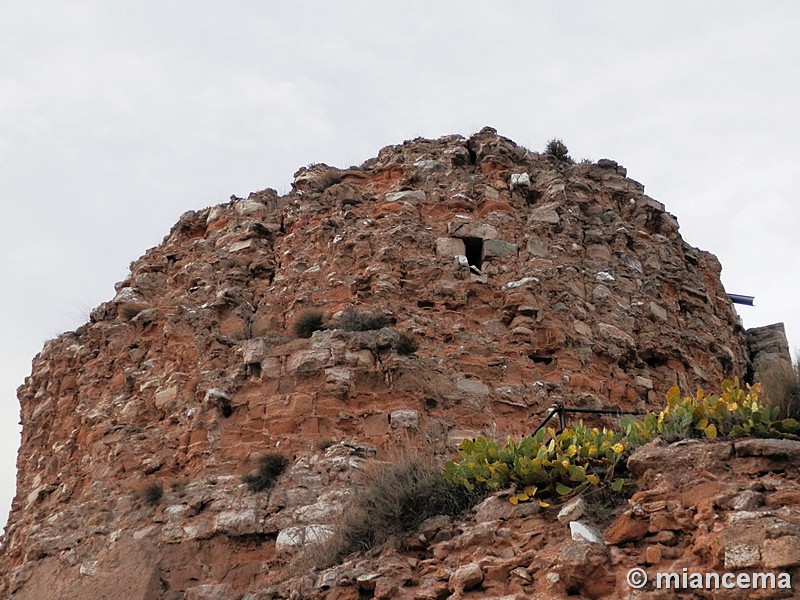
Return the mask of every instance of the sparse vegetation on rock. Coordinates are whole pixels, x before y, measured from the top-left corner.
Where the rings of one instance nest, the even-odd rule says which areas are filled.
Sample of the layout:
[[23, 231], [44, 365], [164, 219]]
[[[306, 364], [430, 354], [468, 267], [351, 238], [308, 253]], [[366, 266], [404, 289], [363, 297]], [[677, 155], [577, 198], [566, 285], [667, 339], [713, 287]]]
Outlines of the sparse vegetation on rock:
[[546, 144], [545, 153], [561, 161], [572, 165], [574, 162], [570, 155], [567, 147], [561, 139], [552, 139]]
[[395, 348], [398, 354], [405, 355], [414, 354], [419, 348], [419, 343], [413, 336], [404, 333], [400, 333]]
[[151, 482], [142, 489], [140, 494], [142, 499], [148, 504], [153, 505], [158, 504], [163, 496], [163, 484], [159, 482]]
[[292, 330], [295, 335], [300, 338], [310, 338], [314, 332], [323, 329], [324, 325], [324, 319], [322, 311], [316, 310], [308, 310], [301, 313], [299, 317], [293, 322]]
[[389, 325], [392, 320], [386, 315], [376, 314], [369, 312], [363, 312], [351, 306], [343, 312], [338, 320], [337, 327], [346, 331], [353, 331], [351, 332], [378, 330]]
[[447, 477], [431, 461], [418, 456], [407, 456], [387, 465], [383, 465], [369, 473], [362, 492], [358, 494], [337, 533], [335, 553], [338, 558], [355, 551], [367, 550], [385, 542], [390, 538], [411, 532], [426, 519], [435, 515], [458, 515], [484, 497], [484, 490], [469, 489]]
[[263, 491], [272, 487], [277, 477], [283, 473], [289, 462], [287, 457], [279, 453], [268, 453], [260, 457], [258, 461], [258, 467], [253, 471], [244, 475], [242, 479], [247, 484], [249, 489], [256, 492]]

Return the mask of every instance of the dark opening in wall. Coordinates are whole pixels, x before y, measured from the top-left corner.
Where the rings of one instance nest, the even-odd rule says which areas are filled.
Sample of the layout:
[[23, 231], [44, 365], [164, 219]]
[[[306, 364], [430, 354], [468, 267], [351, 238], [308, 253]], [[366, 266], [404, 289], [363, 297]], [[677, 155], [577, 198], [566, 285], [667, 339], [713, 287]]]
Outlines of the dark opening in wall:
[[246, 364], [246, 374], [250, 377], [256, 378], [260, 379], [262, 371], [262, 367], [260, 362], [255, 362]]
[[552, 363], [553, 359], [552, 357], [544, 356], [537, 355], [533, 353], [528, 354], [529, 359], [536, 363], [548, 365]]
[[475, 266], [479, 271], [482, 267], [483, 238], [467, 237], [462, 239], [465, 245], [466, 257], [470, 266]]

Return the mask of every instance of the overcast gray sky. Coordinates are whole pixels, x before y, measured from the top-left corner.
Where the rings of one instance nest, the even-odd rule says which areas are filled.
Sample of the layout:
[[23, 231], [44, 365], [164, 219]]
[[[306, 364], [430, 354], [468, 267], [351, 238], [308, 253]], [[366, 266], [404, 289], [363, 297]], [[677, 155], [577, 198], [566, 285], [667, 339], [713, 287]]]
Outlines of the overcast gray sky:
[[269, 186], [285, 192], [296, 168], [315, 161], [345, 168], [375, 155], [381, 147], [418, 136], [469, 135], [487, 124], [532, 150], [541, 150], [550, 138], [562, 137], [575, 158], [615, 158], [679, 219], [685, 240], [720, 257], [727, 291], [756, 296], [756, 308], [738, 308], [747, 327], [785, 321], [791, 345], [800, 345], [799, 270], [800, 191], [795, 177], [800, 157], [800, 3], [793, 1], [547, 2], [543, 1], [331, 2], [92, 0], [29, 1], [0, 7], [0, 200], [6, 225], [0, 244], [3, 343], [0, 358], [0, 523], [4, 523], [13, 494], [19, 418], [15, 392], [45, 340], [83, 324], [91, 308], [114, 296], [113, 284], [125, 277], [130, 262], [161, 241], [180, 214]]

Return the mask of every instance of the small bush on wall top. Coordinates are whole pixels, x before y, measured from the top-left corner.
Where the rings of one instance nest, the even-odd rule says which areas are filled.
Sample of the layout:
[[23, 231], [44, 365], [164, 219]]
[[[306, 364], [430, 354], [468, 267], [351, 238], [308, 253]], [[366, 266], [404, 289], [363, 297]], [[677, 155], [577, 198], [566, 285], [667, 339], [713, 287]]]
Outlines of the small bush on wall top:
[[573, 164], [574, 160], [570, 156], [567, 146], [559, 139], [552, 139], [546, 144], [545, 153], [556, 158], [561, 161], [566, 163]]

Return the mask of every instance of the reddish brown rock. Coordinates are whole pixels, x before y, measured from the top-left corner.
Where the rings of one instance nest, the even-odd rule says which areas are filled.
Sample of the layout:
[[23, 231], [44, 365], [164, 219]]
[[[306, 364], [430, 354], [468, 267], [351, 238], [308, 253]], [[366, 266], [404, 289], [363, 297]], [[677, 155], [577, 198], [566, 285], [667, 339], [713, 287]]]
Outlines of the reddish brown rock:
[[[487, 127], [470, 138], [419, 139], [386, 148], [359, 167], [342, 170], [318, 164], [299, 170], [288, 195], [266, 189], [215, 207], [185, 213], [160, 244], [138, 259], [112, 299], [93, 310], [89, 323], [44, 345], [19, 393], [22, 427], [16, 495], [0, 552], [0, 588], [13, 598], [124, 598], [355, 598], [359, 575], [376, 572], [375, 596], [441, 597], [452, 572], [479, 551], [491, 562], [491, 595], [527, 597], [565, 587], [545, 578], [563, 551], [563, 530], [529, 507], [517, 516], [484, 504], [478, 525], [469, 521], [431, 543], [429, 556], [360, 557], [325, 572], [289, 572], [284, 556], [326, 538], [358, 486], [365, 464], [396, 457], [398, 448], [423, 447], [442, 459], [458, 440], [482, 434], [520, 436], [533, 430], [553, 402], [583, 406], [654, 407], [671, 386], [715, 388], [723, 378], [745, 375], [747, 361], [743, 331], [722, 286], [717, 259], [682, 242], [675, 219], [615, 162], [569, 165], [524, 149]], [[795, 448], [743, 445], [740, 459], [726, 446], [709, 444], [689, 453], [671, 448], [643, 452], [629, 464], [645, 490], [660, 477], [670, 477], [664, 508], [649, 515], [652, 536], [669, 529], [671, 548], [691, 554], [693, 528], [713, 526], [713, 520], [694, 523], [696, 495], [689, 490], [703, 470], [720, 479], [737, 472], [759, 477], [778, 472]], [[253, 493], [242, 480], [264, 453], [285, 453], [290, 466], [268, 493]], [[603, 552], [587, 557], [588, 577], [567, 586], [593, 598], [612, 593], [617, 577]], [[387, 327], [365, 331], [337, 329], [338, 315], [349, 307], [386, 318]], [[646, 544], [646, 518], [627, 517], [615, 543]], [[310, 309], [323, 312], [323, 329], [296, 340], [292, 325]], [[774, 485], [765, 501], [776, 509], [795, 510], [791, 482]], [[771, 532], [764, 540], [798, 535], [792, 531]], [[769, 527], [793, 525], [794, 512]], [[510, 555], [529, 557], [526, 564], [507, 564]], [[524, 569], [506, 583], [498, 574]], [[395, 564], [417, 559], [414, 569]], [[713, 529], [702, 533], [719, 544]]]

